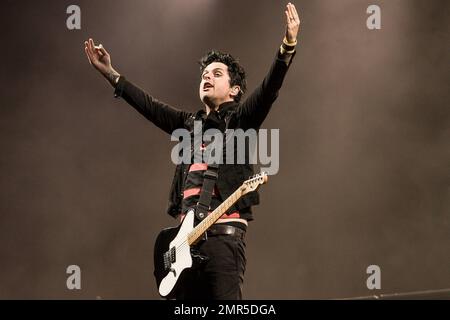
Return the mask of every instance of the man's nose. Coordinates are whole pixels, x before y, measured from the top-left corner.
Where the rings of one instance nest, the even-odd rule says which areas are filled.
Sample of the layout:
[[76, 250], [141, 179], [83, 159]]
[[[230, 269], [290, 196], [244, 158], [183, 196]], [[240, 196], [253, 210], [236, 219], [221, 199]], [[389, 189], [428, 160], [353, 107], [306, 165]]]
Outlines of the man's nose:
[[205, 73], [203, 77], [204, 80], [210, 80], [210, 75], [207, 73]]

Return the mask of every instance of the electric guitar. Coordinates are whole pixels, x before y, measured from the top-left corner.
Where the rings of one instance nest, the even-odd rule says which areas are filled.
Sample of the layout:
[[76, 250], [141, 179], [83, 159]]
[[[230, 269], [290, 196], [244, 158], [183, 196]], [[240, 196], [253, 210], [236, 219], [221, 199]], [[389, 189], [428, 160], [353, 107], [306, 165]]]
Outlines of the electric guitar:
[[171, 228], [167, 228], [161, 231], [156, 240], [154, 251], [154, 274], [160, 295], [165, 298], [170, 299], [175, 297], [177, 287], [182, 281], [183, 275], [187, 273], [185, 271], [206, 258], [198, 255], [193, 247], [202, 237], [205, 232], [238, 200], [244, 195], [257, 189], [259, 185], [266, 183], [268, 179], [267, 173], [262, 172], [245, 181], [241, 186], [210, 214], [195, 226], [194, 222], [195, 214], [193, 209], [188, 211], [181, 224], [177, 227]]

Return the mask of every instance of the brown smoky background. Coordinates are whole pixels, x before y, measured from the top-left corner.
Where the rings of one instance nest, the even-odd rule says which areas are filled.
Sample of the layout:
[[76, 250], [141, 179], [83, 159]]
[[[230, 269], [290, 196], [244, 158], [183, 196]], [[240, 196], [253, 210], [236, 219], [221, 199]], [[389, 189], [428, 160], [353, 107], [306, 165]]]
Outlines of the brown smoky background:
[[[211, 48], [226, 51], [239, 58], [246, 69], [250, 92], [264, 78], [284, 35], [284, 1], [176, 0], [2, 1], [1, 19], [0, 190], [0, 299], [159, 299], [153, 276], [153, 245], [159, 230], [178, 223], [165, 213], [174, 167], [170, 155], [174, 142], [122, 100], [113, 98], [113, 88], [87, 63], [83, 42], [89, 37], [103, 44], [112, 56], [113, 65], [119, 72], [157, 98], [187, 111], [203, 108], [198, 97], [199, 73], [198, 59]], [[394, 1], [332, 0], [295, 0], [302, 22], [297, 54], [263, 128], [280, 130], [280, 170], [260, 190], [262, 199], [247, 235], [247, 266], [244, 289], [244, 299], [329, 299], [450, 288], [450, 102], [449, 79], [450, 2], [446, 1], [398, 0]], [[81, 290], [68, 290], [66, 268], [72, 264], [81, 267]], [[68, 5], [78, 5], [81, 10], [81, 30], [69, 30], [66, 25]], [[381, 30], [369, 30], [366, 25], [368, 5], [381, 7]], [[366, 284], [370, 264], [381, 268], [381, 290], [369, 290]]]

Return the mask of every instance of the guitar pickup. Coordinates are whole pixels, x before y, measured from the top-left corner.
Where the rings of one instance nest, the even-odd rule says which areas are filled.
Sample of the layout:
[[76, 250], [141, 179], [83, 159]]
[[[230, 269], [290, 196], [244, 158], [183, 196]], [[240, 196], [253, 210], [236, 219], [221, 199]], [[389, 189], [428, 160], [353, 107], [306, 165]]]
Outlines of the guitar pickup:
[[164, 255], [164, 268], [167, 270], [171, 268], [171, 264], [175, 262], [176, 260], [176, 254], [175, 247], [172, 247], [172, 248], [165, 252]]

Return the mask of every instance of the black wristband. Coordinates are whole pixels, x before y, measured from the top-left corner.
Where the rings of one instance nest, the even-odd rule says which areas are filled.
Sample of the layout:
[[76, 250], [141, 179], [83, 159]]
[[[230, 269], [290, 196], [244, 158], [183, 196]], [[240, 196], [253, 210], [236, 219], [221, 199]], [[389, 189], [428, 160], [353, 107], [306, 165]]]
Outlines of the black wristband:
[[295, 45], [291, 46], [288, 45], [283, 42], [282, 45], [283, 49], [287, 52], [293, 51], [295, 49]]

